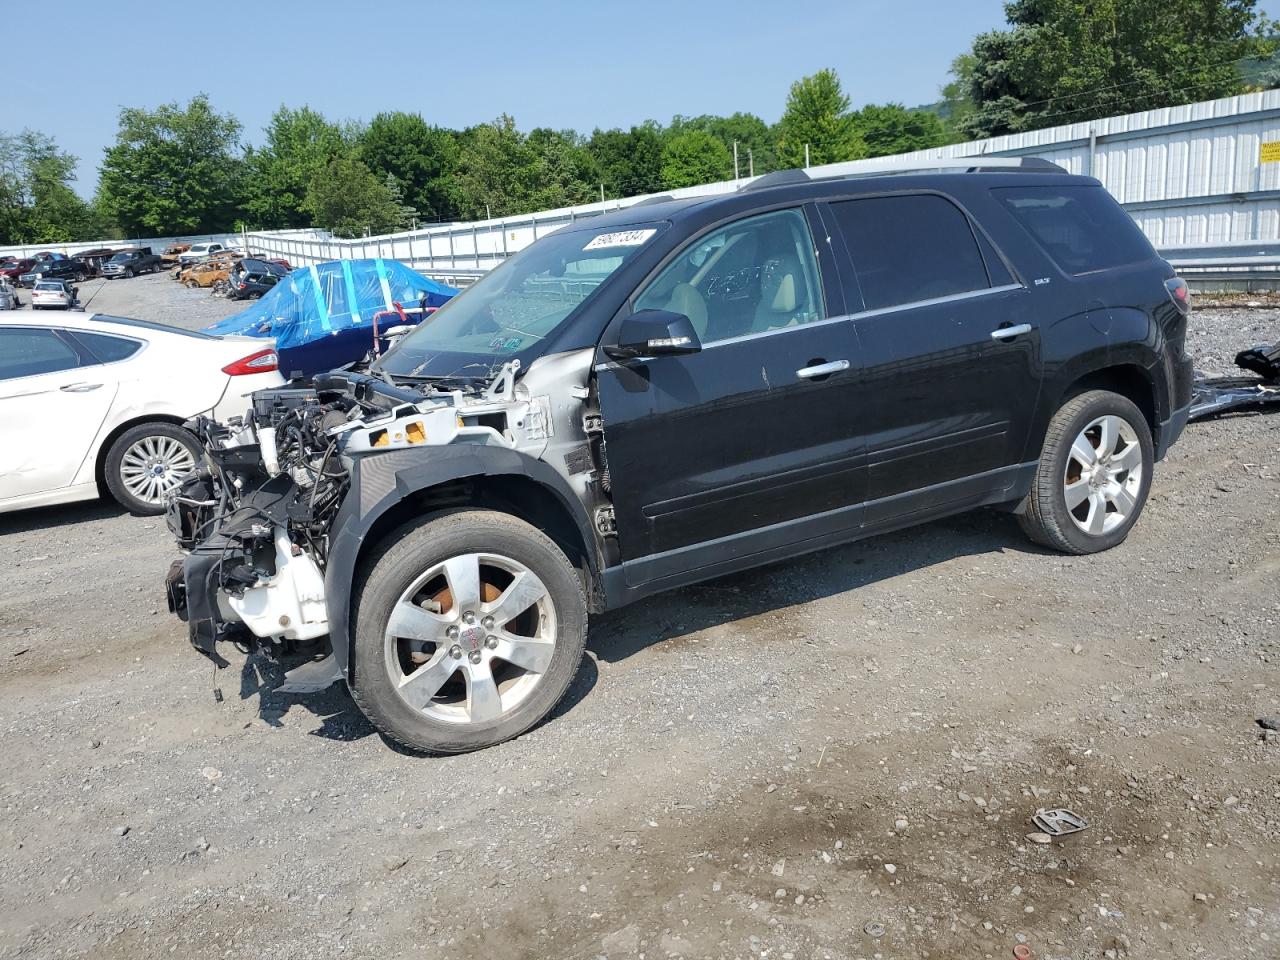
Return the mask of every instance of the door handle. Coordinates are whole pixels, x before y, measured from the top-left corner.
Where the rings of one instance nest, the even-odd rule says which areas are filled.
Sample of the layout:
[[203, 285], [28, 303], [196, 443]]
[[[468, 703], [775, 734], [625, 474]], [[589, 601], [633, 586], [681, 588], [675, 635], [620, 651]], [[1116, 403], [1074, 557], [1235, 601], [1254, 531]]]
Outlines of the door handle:
[[803, 379], [811, 379], [823, 377], [849, 369], [849, 360], [838, 360], [805, 367], [797, 370], [797, 376]]
[[59, 389], [64, 392], [84, 393], [100, 388], [102, 383], [92, 383], [80, 382], [61, 386]]
[[992, 331], [990, 335], [993, 340], [1003, 340], [1008, 339], [1031, 332], [1032, 328], [1031, 324], [1026, 323], [1016, 325], [998, 328]]

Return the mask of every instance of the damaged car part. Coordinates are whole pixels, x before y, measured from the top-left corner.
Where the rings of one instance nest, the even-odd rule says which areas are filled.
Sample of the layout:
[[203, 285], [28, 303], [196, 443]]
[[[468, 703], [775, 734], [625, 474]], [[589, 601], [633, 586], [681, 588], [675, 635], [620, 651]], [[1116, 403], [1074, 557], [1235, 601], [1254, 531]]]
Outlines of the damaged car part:
[[1229, 377], [1213, 378], [1197, 377], [1193, 385], [1193, 401], [1188, 419], [1195, 420], [1211, 417], [1224, 412], [1257, 408], [1280, 403], [1280, 342], [1270, 345], [1258, 346], [1238, 353], [1234, 361], [1241, 369], [1255, 373], [1261, 378]]

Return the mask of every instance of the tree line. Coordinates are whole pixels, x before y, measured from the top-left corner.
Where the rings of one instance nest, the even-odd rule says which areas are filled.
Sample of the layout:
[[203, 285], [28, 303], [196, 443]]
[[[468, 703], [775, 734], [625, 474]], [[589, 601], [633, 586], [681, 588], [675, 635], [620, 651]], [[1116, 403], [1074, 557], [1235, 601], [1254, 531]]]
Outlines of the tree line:
[[343, 236], [390, 232], [418, 223], [482, 219], [653, 192], [794, 167], [901, 153], [950, 143], [1224, 96], [1280, 85], [1274, 54], [1276, 25], [1256, 12], [1256, 0], [1015, 0], [1006, 4], [1007, 29], [980, 34], [955, 62], [940, 102], [916, 109], [893, 103], [853, 108], [834, 70], [823, 70], [792, 83], [781, 119], [771, 126], [754, 114], [684, 116], [590, 133], [542, 128], [522, 132], [508, 115], [458, 131], [431, 124], [418, 113], [386, 112], [366, 122], [330, 120], [308, 106], [277, 109], [257, 146], [244, 146], [240, 121], [217, 111], [203, 93], [187, 103], [121, 110], [116, 140], [104, 153], [94, 198], [86, 202], [72, 189], [77, 161], [39, 131], [0, 136], [0, 243], [27, 243], [317, 226]]

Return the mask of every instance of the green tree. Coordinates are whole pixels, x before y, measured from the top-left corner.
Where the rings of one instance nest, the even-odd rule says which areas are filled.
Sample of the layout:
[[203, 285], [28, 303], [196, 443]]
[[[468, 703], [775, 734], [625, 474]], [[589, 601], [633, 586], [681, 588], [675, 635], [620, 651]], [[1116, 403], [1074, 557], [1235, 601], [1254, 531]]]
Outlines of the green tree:
[[529, 133], [526, 142], [536, 168], [534, 193], [530, 200], [537, 208], [549, 209], [587, 202], [598, 198], [599, 169], [583, 138], [571, 130], [557, 131], [546, 128], [536, 128]]
[[943, 123], [937, 114], [925, 109], [908, 110], [900, 104], [891, 103], [883, 105], [868, 105], [853, 114], [854, 120], [869, 157], [875, 157], [903, 153], [943, 145], [947, 138]]
[[813, 165], [859, 159], [866, 155], [865, 146], [860, 139], [854, 118], [849, 114], [849, 99], [843, 92], [837, 75], [829, 68], [792, 84], [784, 113], [777, 125], [779, 163], [785, 167], [804, 167], [805, 149], [808, 144], [810, 161]]
[[664, 148], [662, 156], [662, 178], [667, 188], [677, 188], [733, 179], [733, 166], [731, 152], [720, 140], [701, 130], [689, 130], [670, 139]]
[[70, 242], [95, 238], [105, 235], [107, 227], [91, 208], [72, 188], [77, 162], [74, 157], [59, 150], [52, 139], [35, 131], [26, 130], [14, 136], [0, 135], [0, 243]]
[[443, 220], [456, 218], [456, 203], [452, 181], [458, 167], [460, 151], [457, 132], [430, 125], [417, 113], [391, 112], [376, 115], [360, 138], [360, 157], [374, 172], [393, 177], [408, 203], [426, 220]]
[[1010, 29], [981, 34], [973, 41], [969, 93], [976, 109], [963, 122], [962, 132], [972, 137], [984, 137], [1228, 96], [1243, 92], [1240, 64], [1250, 58], [1268, 55], [1276, 46], [1270, 37], [1276, 25], [1257, 12], [1257, 0], [1014, 0], [1005, 6]]
[[237, 218], [242, 169], [239, 145], [241, 125], [233, 116], [215, 114], [206, 95], [198, 94], [184, 108], [173, 102], [151, 111], [136, 107], [121, 110], [116, 143], [106, 149], [98, 186], [97, 204], [128, 235], [168, 235], [213, 232], [229, 229]]
[[965, 124], [976, 108], [971, 95], [972, 89], [972, 79], [976, 64], [973, 53], [965, 53], [958, 56], [952, 61], [949, 72], [952, 79], [940, 89], [942, 100], [935, 108], [943, 122], [948, 142], [957, 142], [964, 139]]
[[314, 223], [330, 231], [337, 237], [356, 237], [364, 235], [366, 230], [374, 234], [394, 232], [407, 226], [410, 211], [403, 205], [395, 180], [388, 178], [381, 179], [360, 160], [348, 155], [340, 155], [331, 159], [326, 166], [315, 173], [308, 187], [305, 203]]
[[675, 136], [690, 130], [701, 130], [720, 140], [732, 152], [734, 143], [738, 143], [739, 171], [745, 177], [752, 167], [757, 175], [775, 169], [774, 136], [762, 119], [752, 113], [736, 112], [729, 116], [703, 115], [695, 117], [675, 116], [667, 130], [668, 136]]
[[491, 122], [470, 128], [463, 134], [456, 186], [459, 212], [466, 220], [510, 215], [532, 211], [537, 207], [531, 203], [539, 185], [540, 166], [536, 155], [509, 115], [503, 115]]
[[249, 150], [246, 156], [246, 167], [244, 213], [251, 224], [266, 228], [304, 227], [310, 225], [311, 217], [306, 201], [309, 187], [317, 172], [324, 169], [334, 157], [347, 153], [351, 149], [350, 136], [340, 126], [327, 120], [319, 113], [306, 106], [296, 110], [281, 106], [273, 115], [265, 131], [265, 143], [261, 148]]
[[658, 192], [663, 189], [662, 168], [663, 133], [656, 123], [651, 121], [643, 125], [631, 127], [629, 131], [618, 129], [594, 131], [587, 146], [594, 159], [600, 181], [604, 186], [607, 198], [618, 198]]

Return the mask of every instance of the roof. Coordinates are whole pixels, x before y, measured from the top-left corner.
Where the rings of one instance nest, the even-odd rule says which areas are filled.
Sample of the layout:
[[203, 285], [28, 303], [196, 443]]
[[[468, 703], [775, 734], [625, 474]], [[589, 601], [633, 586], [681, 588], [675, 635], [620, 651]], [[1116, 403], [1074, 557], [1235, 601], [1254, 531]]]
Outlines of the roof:
[[897, 189], [926, 189], [948, 192], [980, 185], [988, 187], [1068, 182], [1097, 183], [1093, 179], [1072, 175], [1059, 166], [1032, 158], [1025, 164], [1015, 157], [961, 160], [927, 161], [918, 168], [898, 169], [887, 165], [871, 171], [849, 164], [833, 164], [808, 170], [790, 170], [758, 177], [736, 191], [675, 199], [659, 197], [595, 217], [581, 219], [568, 229], [603, 229], [663, 221], [676, 223], [693, 219], [712, 219], [782, 203], [820, 200], [829, 196], [884, 192]]

